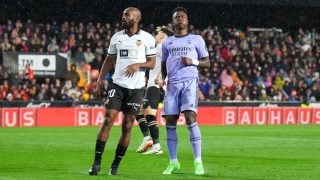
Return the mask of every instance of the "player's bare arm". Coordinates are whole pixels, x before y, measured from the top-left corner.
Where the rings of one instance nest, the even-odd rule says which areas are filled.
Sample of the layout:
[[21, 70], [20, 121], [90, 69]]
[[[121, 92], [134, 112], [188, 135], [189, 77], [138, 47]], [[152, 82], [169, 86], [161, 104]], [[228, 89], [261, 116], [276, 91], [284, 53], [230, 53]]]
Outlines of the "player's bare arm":
[[113, 68], [116, 61], [116, 56], [110, 56], [108, 55], [105, 60], [102, 66], [97, 82], [97, 87], [99, 91], [103, 86], [104, 88], [104, 84], [103, 82], [107, 73]]
[[210, 66], [210, 62], [209, 57], [205, 57], [200, 59], [201, 60], [196, 59], [192, 59], [188, 57], [184, 56], [181, 56], [181, 62], [185, 65], [195, 65], [200, 67], [209, 68]]
[[161, 64], [161, 74], [163, 81], [167, 76], [166, 63], [166, 62], [163, 61]]
[[127, 66], [125, 74], [127, 77], [131, 77], [137, 72], [139, 68], [149, 69], [153, 69], [155, 65], [156, 60], [156, 56], [149, 56], [148, 58], [147, 56], [146, 62], [142, 63], [138, 63], [132, 64], [128, 66]]

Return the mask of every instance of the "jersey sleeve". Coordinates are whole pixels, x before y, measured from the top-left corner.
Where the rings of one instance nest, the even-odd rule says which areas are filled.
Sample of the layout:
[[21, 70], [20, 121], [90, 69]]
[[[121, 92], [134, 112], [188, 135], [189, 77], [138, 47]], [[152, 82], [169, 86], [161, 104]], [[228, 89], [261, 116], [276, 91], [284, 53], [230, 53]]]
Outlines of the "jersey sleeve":
[[116, 35], [117, 34], [113, 35], [110, 41], [109, 47], [108, 50], [108, 55], [111, 56], [116, 56], [117, 52], [116, 45], [117, 40], [116, 42]]
[[155, 56], [156, 54], [155, 40], [151, 35], [149, 36], [148, 36], [146, 44], [146, 54], [147, 58], [149, 56]]
[[199, 58], [208, 57], [209, 55], [208, 51], [206, 47], [205, 42], [201, 36], [199, 34], [197, 37], [197, 41], [196, 48], [198, 55]]

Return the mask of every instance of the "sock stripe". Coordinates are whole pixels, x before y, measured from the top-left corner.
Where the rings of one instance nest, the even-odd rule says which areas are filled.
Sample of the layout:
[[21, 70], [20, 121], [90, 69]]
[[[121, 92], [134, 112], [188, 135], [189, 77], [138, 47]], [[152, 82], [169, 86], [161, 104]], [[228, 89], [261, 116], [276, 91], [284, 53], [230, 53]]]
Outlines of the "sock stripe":
[[147, 118], [142, 118], [138, 120], [137, 119], [138, 123], [143, 122], [147, 122], [146, 119]]
[[157, 126], [157, 122], [155, 121], [151, 121], [153, 122], [149, 122], [148, 125], [149, 127], [154, 125]]
[[176, 129], [176, 126], [174, 126], [166, 125], [166, 128], [171, 129]]
[[194, 127], [198, 125], [197, 122], [195, 122], [191, 124], [187, 127], [191, 128]]

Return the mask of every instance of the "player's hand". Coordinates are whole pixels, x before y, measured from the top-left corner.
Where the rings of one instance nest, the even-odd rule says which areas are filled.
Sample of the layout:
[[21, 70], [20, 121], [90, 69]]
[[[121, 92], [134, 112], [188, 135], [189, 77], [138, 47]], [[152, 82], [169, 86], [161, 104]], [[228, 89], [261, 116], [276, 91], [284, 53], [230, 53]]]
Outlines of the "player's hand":
[[162, 82], [162, 80], [157, 78], [154, 80], [154, 82], [156, 85], [160, 85]]
[[162, 80], [163, 81], [161, 77], [161, 75], [157, 75], [154, 81], [154, 83], [158, 85], [162, 84]]
[[192, 59], [185, 56], [181, 56], [181, 62], [185, 65], [192, 65]]
[[158, 84], [160, 88], [164, 88], [166, 85], [166, 81], [165, 80], [161, 80]]
[[97, 83], [97, 87], [96, 88], [98, 96], [99, 94], [100, 96], [101, 91], [104, 90], [104, 80], [100, 78], [98, 78]]
[[138, 70], [140, 66], [138, 65], [140, 64], [135, 63], [137, 64], [132, 64], [128, 66], [127, 67], [125, 72], [125, 76], [128, 77], [133, 77], [133, 76]]

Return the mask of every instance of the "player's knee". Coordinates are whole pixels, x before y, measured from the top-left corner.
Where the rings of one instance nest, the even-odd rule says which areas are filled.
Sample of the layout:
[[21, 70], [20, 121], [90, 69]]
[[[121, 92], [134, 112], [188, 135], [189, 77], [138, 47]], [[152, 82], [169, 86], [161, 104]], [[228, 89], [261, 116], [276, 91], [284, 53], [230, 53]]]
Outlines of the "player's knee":
[[184, 112], [186, 120], [186, 124], [188, 125], [192, 124], [196, 122], [196, 113], [193, 111], [186, 111]]
[[113, 124], [113, 119], [112, 121], [111, 117], [106, 116], [105, 118], [104, 116], [103, 126], [109, 128], [111, 128]]
[[169, 115], [165, 116], [166, 121], [166, 125], [171, 126], [176, 126], [177, 125], [177, 121], [179, 117], [178, 115]]
[[149, 128], [151, 126], [157, 126], [156, 116], [152, 115], [147, 115], [146, 118]]
[[130, 133], [133, 125], [133, 123], [135, 119], [135, 117], [128, 117], [130, 118], [125, 118], [122, 123], [122, 133]]
[[103, 124], [103, 126], [110, 127], [112, 127], [115, 119], [117, 117], [118, 113], [117, 111], [107, 110], [106, 110], [104, 119]]
[[149, 113], [146, 117], [146, 119], [148, 123], [152, 121], [155, 121], [156, 120], [156, 116], [154, 115], [149, 115]]
[[[156, 116], [157, 113], [157, 109], [153, 109], [149, 108], [145, 110], [145, 112], [147, 115], [151, 115]], [[150, 106], [149, 105], [149, 107], [150, 107]]]
[[126, 123], [122, 125], [122, 133], [126, 134], [131, 132], [132, 127], [132, 123]]
[[136, 116], [136, 119], [139, 124], [140, 122], [141, 121], [145, 121], [144, 116], [143, 114], [140, 114]]

